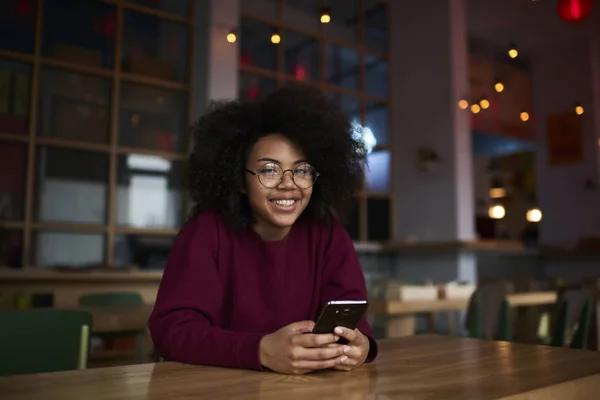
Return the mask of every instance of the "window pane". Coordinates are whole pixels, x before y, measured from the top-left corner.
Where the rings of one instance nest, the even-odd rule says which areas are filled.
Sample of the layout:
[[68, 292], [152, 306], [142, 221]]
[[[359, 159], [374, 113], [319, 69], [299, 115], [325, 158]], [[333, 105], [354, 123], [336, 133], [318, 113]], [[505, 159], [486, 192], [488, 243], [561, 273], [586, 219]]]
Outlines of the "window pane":
[[321, 0], [286, 0], [284, 5], [285, 17], [285, 21], [294, 26], [296, 26], [309, 31], [317, 31], [320, 25], [320, 12]]
[[27, 64], [0, 59], [0, 131], [9, 134], [27, 134], [29, 125], [30, 100], [31, 90], [31, 67]]
[[241, 6], [242, 12], [260, 16], [272, 19], [276, 19], [279, 11], [279, 6], [280, 2], [269, 0], [241, 0]]
[[367, 47], [374, 50], [383, 51], [387, 51], [387, 9], [386, 0], [364, 0], [365, 10], [364, 14], [365, 20], [365, 43]]
[[121, 87], [119, 123], [119, 144], [124, 146], [171, 152], [185, 152], [187, 145], [187, 94], [183, 92], [170, 91], [131, 83], [123, 83]]
[[98, 267], [104, 265], [104, 247], [105, 239], [103, 234], [65, 232], [53, 232], [43, 231], [34, 233], [34, 253], [32, 258], [34, 266], [49, 267]]
[[323, 25], [327, 36], [339, 40], [347, 42], [357, 42], [359, 37], [358, 32], [358, 0], [330, 0], [329, 4], [331, 11], [331, 21], [328, 25]]
[[335, 92], [330, 92], [329, 97], [333, 99], [338, 105], [351, 122], [360, 124], [360, 103], [358, 99], [348, 96], [343, 95]]
[[183, 183], [183, 163], [170, 161], [160, 157], [137, 154], [119, 155], [118, 162], [117, 213], [116, 211], [117, 224], [136, 227], [157, 228], [179, 228], [183, 221], [183, 205], [184, 200]]
[[366, 176], [366, 187], [369, 192], [385, 193], [389, 193], [390, 189], [390, 165], [391, 161], [390, 152], [386, 150], [381, 150], [377, 151], [374, 151], [367, 156], [368, 166]]
[[37, 219], [43, 221], [88, 223], [104, 224], [106, 220], [108, 185], [108, 154], [94, 152], [46, 147], [40, 147], [37, 154]]
[[341, 221], [352, 239], [358, 242], [360, 233], [359, 225], [360, 217], [360, 204], [359, 199], [355, 198], [353, 206], [351, 210], [349, 210], [348, 215]]
[[40, 89], [39, 102], [40, 106], [39, 121], [39, 135], [71, 140], [104, 144], [109, 142], [110, 118], [111, 82], [108, 80], [60, 70], [44, 69], [40, 75]]
[[26, 174], [27, 156], [28, 148], [27, 144], [4, 142], [0, 142], [0, 220], [19, 220], [23, 219], [24, 213], [24, 205]]
[[330, 44], [328, 43], [326, 52], [327, 62], [326, 69], [327, 82], [332, 85], [340, 86], [347, 89], [360, 90], [359, 79], [359, 54], [354, 50]]
[[372, 95], [384, 98], [388, 96], [388, 65], [386, 61], [378, 57], [372, 56], [365, 56], [365, 64], [366, 92]]
[[386, 146], [389, 144], [389, 118], [387, 105], [383, 103], [368, 103], [366, 109], [366, 121], [365, 125], [373, 134], [376, 141], [375, 145]]
[[0, 266], [7, 266], [13, 268], [19, 268], [23, 266], [22, 253], [22, 244], [23, 236], [21, 231], [11, 230], [4, 228], [0, 225]]
[[125, 11], [125, 18], [122, 63], [124, 71], [147, 76], [159, 79], [183, 82], [188, 80], [188, 26], [131, 11]]
[[175, 14], [186, 17], [190, 16], [190, 4], [189, 0], [127, 0], [127, 2], [142, 5], [148, 7], [154, 8], [160, 10], [173, 14]]
[[35, 30], [37, 0], [2, 0], [0, 3], [0, 49], [25, 53], [33, 53]]
[[390, 199], [380, 199], [370, 198], [367, 199], [368, 231], [368, 241], [386, 241], [390, 239]]
[[320, 49], [320, 42], [316, 39], [290, 31], [286, 31], [284, 39], [285, 53], [285, 60], [286, 72], [301, 81], [308, 80], [320, 80], [320, 68], [321, 64]]
[[251, 66], [271, 70], [277, 70], [277, 45], [271, 42], [271, 36], [274, 31], [274, 27], [265, 24], [260, 22], [248, 19], [242, 19], [240, 31], [240, 64], [243, 66]]
[[95, 1], [85, 0], [46, 0], [44, 8], [43, 41], [43, 47], [42, 52], [44, 56], [51, 57], [64, 61], [95, 67], [112, 68], [114, 61], [114, 46], [116, 23], [115, 6]]
[[116, 235], [114, 243], [114, 265], [117, 267], [125, 267], [136, 266], [141, 269], [148, 270], [162, 270], [166, 265], [167, 259], [173, 244], [174, 236], [157, 236], [137, 234], [129, 235]]
[[272, 92], [277, 88], [277, 84], [276, 80], [270, 78], [244, 73], [240, 73], [239, 92], [239, 99], [242, 101], [250, 101], [259, 99]]

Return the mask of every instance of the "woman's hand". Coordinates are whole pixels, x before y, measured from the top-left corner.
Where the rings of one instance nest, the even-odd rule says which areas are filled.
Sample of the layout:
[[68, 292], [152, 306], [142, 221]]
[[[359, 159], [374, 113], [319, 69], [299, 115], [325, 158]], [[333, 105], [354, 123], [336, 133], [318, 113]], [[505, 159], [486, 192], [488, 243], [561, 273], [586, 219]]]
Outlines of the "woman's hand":
[[358, 329], [353, 330], [342, 327], [337, 327], [334, 332], [348, 341], [348, 344], [342, 346], [345, 355], [341, 357], [341, 363], [333, 366], [333, 368], [337, 370], [348, 371], [353, 370], [364, 363], [368, 355], [370, 348], [370, 343], [367, 337], [361, 333]]
[[345, 346], [328, 346], [340, 340], [337, 334], [314, 334], [310, 333], [314, 325], [313, 321], [303, 321], [288, 325], [271, 334], [264, 336], [260, 343], [260, 362], [264, 367], [277, 372], [289, 374], [304, 374], [315, 370], [326, 369], [341, 366], [342, 361], [347, 355], [344, 351]]

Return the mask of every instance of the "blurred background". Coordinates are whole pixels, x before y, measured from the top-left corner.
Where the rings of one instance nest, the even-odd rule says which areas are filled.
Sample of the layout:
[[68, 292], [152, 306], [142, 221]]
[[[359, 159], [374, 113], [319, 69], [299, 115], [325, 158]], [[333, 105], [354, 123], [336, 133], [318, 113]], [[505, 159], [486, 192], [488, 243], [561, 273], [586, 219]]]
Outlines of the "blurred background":
[[[411, 333], [431, 330], [431, 315], [449, 310], [462, 316], [474, 290], [489, 282], [511, 282], [511, 293], [564, 287], [595, 288], [600, 272], [600, 15], [592, 0], [204, 0], [5, 0], [0, 3], [0, 267], [0, 308], [74, 307], [88, 293], [137, 292], [144, 304], [151, 304], [173, 240], [191, 207], [184, 186], [184, 170], [190, 145], [189, 124], [200, 116], [211, 100], [227, 99], [256, 100], [287, 82], [318, 87], [336, 102], [354, 123], [361, 125], [369, 162], [364, 188], [356, 197], [356, 206], [346, 225], [356, 245], [373, 299], [437, 303], [416, 313], [401, 313]], [[386, 336], [390, 308], [381, 308], [382, 321], [372, 317], [379, 336]], [[455, 305], [438, 305], [451, 291], [448, 285], [464, 289]], [[451, 323], [434, 315], [438, 331], [449, 331]]]

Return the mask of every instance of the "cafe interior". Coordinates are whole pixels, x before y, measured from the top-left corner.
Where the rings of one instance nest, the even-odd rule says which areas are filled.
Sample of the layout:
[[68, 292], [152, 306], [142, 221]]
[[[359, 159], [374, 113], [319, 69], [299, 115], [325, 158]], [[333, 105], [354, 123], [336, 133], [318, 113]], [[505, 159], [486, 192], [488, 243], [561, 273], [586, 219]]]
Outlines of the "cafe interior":
[[[262, 398], [492, 399], [509, 398], [597, 399], [600, 383], [600, 10], [594, 0], [3, 0], [0, 6], [0, 399], [13, 399]], [[345, 223], [363, 269], [369, 297], [367, 317], [379, 345], [378, 359], [349, 373], [326, 372], [280, 380], [271, 373], [184, 365], [160, 359], [146, 327], [172, 243], [190, 211], [185, 172], [191, 144], [189, 127], [214, 99], [256, 100], [287, 83], [315, 86], [337, 103], [351, 122], [360, 126], [368, 160], [363, 189], [355, 196], [355, 208]], [[77, 319], [64, 311], [81, 310]]]

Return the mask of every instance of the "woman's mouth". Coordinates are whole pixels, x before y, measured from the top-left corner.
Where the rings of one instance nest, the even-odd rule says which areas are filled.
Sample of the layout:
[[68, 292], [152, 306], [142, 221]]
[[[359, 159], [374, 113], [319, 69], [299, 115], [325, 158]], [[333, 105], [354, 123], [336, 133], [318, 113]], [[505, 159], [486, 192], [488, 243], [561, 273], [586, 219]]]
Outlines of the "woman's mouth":
[[297, 205], [300, 202], [294, 199], [272, 199], [274, 200], [269, 200], [269, 202], [273, 209], [278, 212], [291, 212], [295, 210]]

